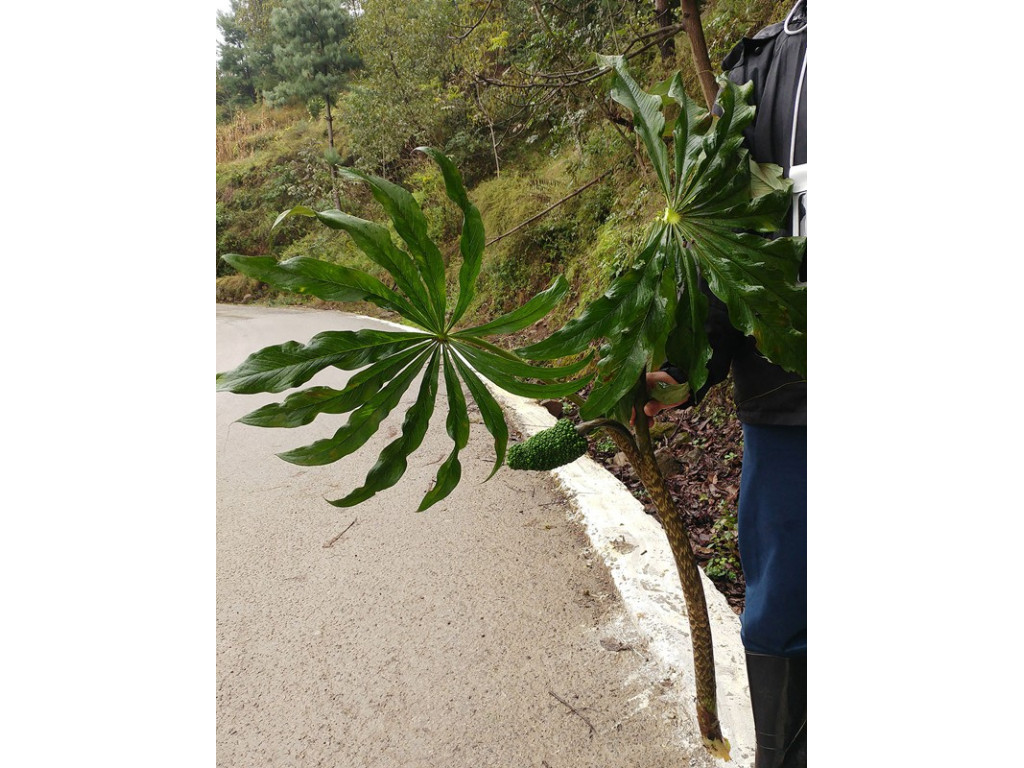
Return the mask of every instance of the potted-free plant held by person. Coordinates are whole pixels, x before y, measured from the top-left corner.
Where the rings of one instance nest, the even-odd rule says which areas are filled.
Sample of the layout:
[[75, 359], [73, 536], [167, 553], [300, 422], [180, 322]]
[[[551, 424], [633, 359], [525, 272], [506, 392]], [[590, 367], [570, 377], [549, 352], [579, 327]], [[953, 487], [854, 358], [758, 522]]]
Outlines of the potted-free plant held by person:
[[[806, 294], [796, 277], [806, 244], [802, 238], [767, 239], [753, 233], [777, 231], [788, 207], [789, 185], [778, 167], [754, 164], [741, 146], [743, 130], [754, 116], [745, 89], [722, 80], [718, 118], [685, 96], [679, 74], [647, 94], [632, 80], [621, 58], [604, 59], [613, 76], [612, 98], [630, 110], [667, 204], [632, 267], [558, 332], [512, 353], [494, 343], [495, 337], [520, 331], [548, 314], [569, 291], [563, 276], [518, 309], [486, 323], [464, 327], [460, 323], [473, 298], [485, 241], [482, 221], [450, 159], [433, 149], [420, 148], [440, 166], [448, 195], [463, 211], [457, 295], [449, 300], [441, 251], [427, 235], [427, 221], [411, 193], [383, 179], [346, 168], [343, 173], [367, 184], [388, 215], [405, 248], [396, 246], [386, 227], [333, 210], [319, 212], [300, 206], [282, 214], [314, 217], [327, 226], [347, 232], [365, 255], [389, 274], [393, 288], [367, 273], [303, 256], [278, 263], [271, 257], [226, 256], [239, 271], [279, 288], [335, 301], [368, 301], [398, 314], [411, 325], [407, 331], [324, 331], [305, 344], [290, 342], [256, 351], [234, 370], [217, 375], [218, 389], [237, 393], [282, 392], [300, 387], [326, 367], [357, 371], [342, 390], [310, 386], [242, 417], [242, 423], [265, 427], [297, 427], [323, 415], [350, 415], [333, 436], [279, 455], [285, 460], [300, 465], [327, 465], [362, 448], [422, 372], [416, 400], [406, 410], [400, 434], [383, 449], [362, 485], [331, 504], [351, 507], [396, 484], [424, 436], [443, 380], [447, 405], [446, 425], [453, 447], [418, 508], [423, 511], [448, 496], [462, 478], [459, 456], [469, 436], [468, 392], [493, 438], [495, 455], [491, 476], [506, 462], [515, 469], [552, 469], [586, 453], [586, 434], [603, 429], [626, 455], [643, 482], [664, 523], [682, 585], [690, 623], [697, 690], [697, 720], [706, 745], [717, 756], [728, 759], [729, 749], [718, 719], [712, 639], [704, 594], [684, 523], [655, 460], [646, 418], [635, 418], [647, 400], [646, 373], [667, 359], [690, 376], [688, 384], [652, 391], [663, 402], [681, 402], [705, 383], [711, 351], [703, 328], [709, 302], [698, 286], [700, 276], [726, 305], [733, 325], [755, 338], [763, 355], [792, 371], [806, 371]], [[562, 422], [509, 449], [509, 426], [483, 379], [511, 393], [532, 398], [573, 398], [580, 406], [581, 424]], [[665, 106], [678, 114], [666, 122]], [[585, 399], [577, 394], [593, 382]]]

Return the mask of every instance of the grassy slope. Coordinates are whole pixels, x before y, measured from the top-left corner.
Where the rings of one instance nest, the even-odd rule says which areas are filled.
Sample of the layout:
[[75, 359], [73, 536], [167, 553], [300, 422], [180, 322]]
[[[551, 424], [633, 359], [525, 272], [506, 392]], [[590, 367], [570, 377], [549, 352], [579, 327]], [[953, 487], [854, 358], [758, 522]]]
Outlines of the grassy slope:
[[[307, 220], [288, 220], [272, 234], [270, 227], [279, 212], [298, 204], [330, 209], [326, 171], [316, 166], [315, 142], [321, 141], [325, 128], [297, 111], [267, 119], [268, 110], [258, 108], [239, 114], [230, 126], [218, 126], [217, 219], [217, 253], [272, 254], [284, 259], [302, 253], [374, 272], [376, 268], [353, 247], [347, 236]], [[520, 305], [562, 272], [570, 281], [574, 292], [555, 320], [566, 321], [578, 303], [595, 298], [605, 284], [636, 255], [646, 224], [656, 213], [657, 199], [649, 193], [643, 177], [622, 165], [613, 174], [530, 225], [503, 238], [486, 248], [476, 301], [468, 319], [478, 322]], [[586, 146], [542, 146], [515, 165], [469, 190], [470, 197], [481, 210], [488, 239], [502, 235], [612, 167], [618, 160], [631, 157], [631, 151], [608, 126], [594, 126]], [[430, 224], [431, 233], [446, 255], [455, 255], [450, 264], [453, 283], [460, 263], [457, 257], [461, 212], [446, 198], [440, 174], [428, 160], [419, 161], [402, 182], [418, 197]], [[342, 208], [350, 214], [386, 223], [383, 213], [359, 184], [342, 185]], [[232, 270], [218, 258], [218, 299], [236, 302], [248, 293], [259, 299], [258, 285], [239, 276], [226, 277]], [[286, 300], [280, 296], [264, 296], [269, 300]]]
[[[477, 299], [467, 320], [482, 321], [514, 307], [545, 287], [558, 272], [566, 275], [574, 290], [550, 322], [559, 324], [570, 318], [578, 305], [597, 297], [611, 278], [636, 256], [646, 227], [660, 209], [647, 168], [638, 168], [631, 146], [606, 122], [588, 126], [581, 142], [548, 140], [509, 149], [500, 177], [486, 179], [468, 192], [481, 211], [489, 240], [506, 232], [615, 165], [615, 173], [539, 220], [486, 248]], [[324, 120], [312, 121], [302, 108], [272, 109], [256, 107], [217, 127], [217, 251], [218, 301], [241, 301], [245, 296], [277, 302], [311, 302], [307, 298], [263, 295], [258, 284], [236, 275], [225, 279], [232, 271], [219, 257], [225, 253], [272, 254], [282, 258], [303, 254], [377, 272], [345, 236], [305, 219], [288, 220], [272, 233], [270, 228], [278, 213], [297, 204], [331, 209], [329, 176], [321, 158], [327, 141]], [[712, 61], [719, 63], [740, 35], [750, 35], [767, 22], [785, 16], [790, 0], [718, 0], [706, 4], [702, 13]], [[449, 256], [456, 254], [461, 214], [445, 197], [440, 175], [431, 163], [421, 160], [398, 181], [415, 191], [431, 223], [431, 234]], [[691, 94], [700, 94], [685, 35], [678, 35], [674, 59], [665, 62], [653, 55], [635, 75], [641, 83], [654, 83], [680, 68]], [[342, 184], [342, 208], [349, 214], [384, 222], [381, 211], [360, 185]], [[338, 127], [339, 154], [346, 156], [344, 125]], [[454, 258], [452, 279], [459, 264]]]

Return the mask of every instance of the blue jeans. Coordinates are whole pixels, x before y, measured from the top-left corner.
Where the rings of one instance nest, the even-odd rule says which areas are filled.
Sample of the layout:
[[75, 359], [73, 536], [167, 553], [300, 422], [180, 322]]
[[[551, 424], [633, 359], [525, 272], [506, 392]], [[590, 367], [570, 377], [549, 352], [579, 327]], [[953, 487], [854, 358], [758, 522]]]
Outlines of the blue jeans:
[[806, 552], [807, 547], [806, 500], [807, 451], [805, 426], [764, 426], [743, 424], [744, 450], [738, 513], [738, 540], [742, 566], [746, 582], [745, 607], [741, 619], [741, 639], [746, 650], [756, 653], [791, 657], [806, 656], [807, 598]]

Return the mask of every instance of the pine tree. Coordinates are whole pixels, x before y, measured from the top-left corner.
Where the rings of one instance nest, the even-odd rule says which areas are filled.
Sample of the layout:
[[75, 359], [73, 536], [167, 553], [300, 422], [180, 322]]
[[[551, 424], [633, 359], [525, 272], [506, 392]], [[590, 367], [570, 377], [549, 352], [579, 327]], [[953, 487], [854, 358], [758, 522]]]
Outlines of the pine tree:
[[[271, 14], [271, 36], [276, 70], [282, 81], [274, 88], [264, 94], [270, 104], [322, 99], [325, 105], [330, 151], [334, 154], [333, 110], [339, 93], [345, 86], [348, 72], [359, 66], [359, 60], [349, 43], [353, 20], [345, 5], [339, 0], [284, 0]], [[334, 163], [331, 167], [335, 206], [340, 208]]]
[[239, 0], [232, 0], [230, 12], [217, 12], [217, 24], [221, 37], [218, 47], [217, 80], [217, 104], [222, 105], [255, 104], [259, 95], [255, 85], [255, 76], [251, 60], [246, 31], [239, 22], [238, 17], [240, 6]]

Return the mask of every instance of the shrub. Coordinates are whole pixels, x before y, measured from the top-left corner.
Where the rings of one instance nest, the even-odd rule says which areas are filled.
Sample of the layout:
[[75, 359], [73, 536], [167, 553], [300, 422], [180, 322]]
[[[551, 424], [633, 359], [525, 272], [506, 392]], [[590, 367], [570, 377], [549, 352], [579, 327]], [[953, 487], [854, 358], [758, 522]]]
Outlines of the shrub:
[[238, 273], [221, 277], [216, 280], [216, 302], [221, 303], [245, 303], [266, 296], [268, 292], [267, 284]]

